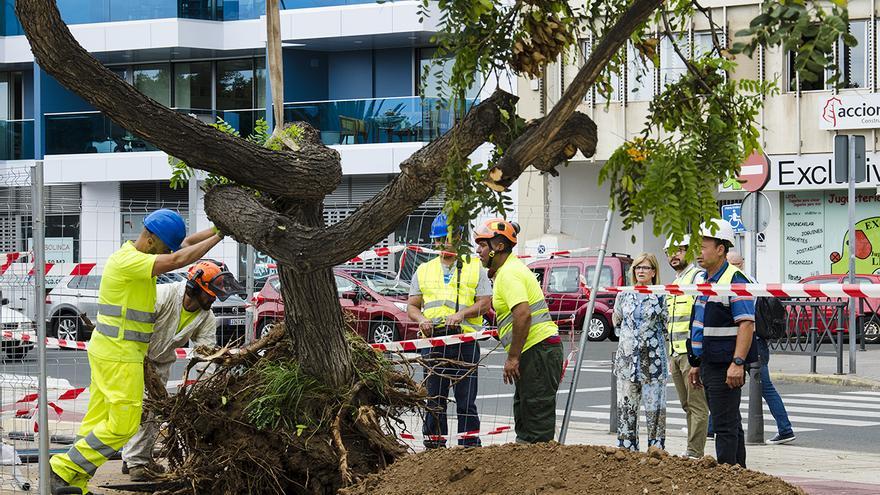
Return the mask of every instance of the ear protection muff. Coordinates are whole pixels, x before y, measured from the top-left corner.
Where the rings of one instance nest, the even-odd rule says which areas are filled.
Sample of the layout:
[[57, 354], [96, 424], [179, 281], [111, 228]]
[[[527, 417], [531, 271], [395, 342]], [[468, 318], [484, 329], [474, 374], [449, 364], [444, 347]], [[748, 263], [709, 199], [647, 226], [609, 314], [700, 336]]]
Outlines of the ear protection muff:
[[191, 291], [201, 290], [196, 284], [195, 280], [199, 278], [204, 274], [203, 270], [198, 269], [192, 277], [188, 277], [186, 283], [186, 288]]

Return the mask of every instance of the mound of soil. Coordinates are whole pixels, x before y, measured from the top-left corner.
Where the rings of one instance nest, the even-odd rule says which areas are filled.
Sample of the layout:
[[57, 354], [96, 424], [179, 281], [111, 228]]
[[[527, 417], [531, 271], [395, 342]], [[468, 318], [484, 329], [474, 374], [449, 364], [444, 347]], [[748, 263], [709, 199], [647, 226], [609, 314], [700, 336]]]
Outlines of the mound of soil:
[[630, 452], [617, 448], [576, 445], [566, 446], [553, 443], [530, 445], [510, 444], [471, 449], [446, 449], [429, 451], [408, 456], [396, 462], [380, 474], [372, 475], [356, 485], [341, 491], [342, 495], [516, 495], [623, 494], [691, 494], [805, 495], [802, 490], [770, 475], [729, 465], [719, 465], [710, 456], [696, 461], [673, 456], [659, 450], [653, 450], [647, 454]]

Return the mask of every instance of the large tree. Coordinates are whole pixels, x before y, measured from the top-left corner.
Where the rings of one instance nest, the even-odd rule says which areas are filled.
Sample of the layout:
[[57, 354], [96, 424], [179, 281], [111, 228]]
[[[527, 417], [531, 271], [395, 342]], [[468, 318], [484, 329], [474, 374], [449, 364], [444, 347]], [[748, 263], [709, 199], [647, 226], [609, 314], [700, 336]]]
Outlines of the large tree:
[[[116, 76], [80, 46], [62, 20], [53, 0], [16, 0], [16, 10], [40, 68], [120, 125], [192, 167], [228, 178], [232, 183], [212, 187], [204, 197], [207, 215], [222, 231], [278, 260], [285, 304], [285, 326], [293, 355], [304, 371], [330, 388], [351, 387], [357, 380], [331, 270], [383, 239], [442, 185], [448, 197], [447, 210], [457, 224], [470, 221], [481, 208], [504, 206], [503, 191], [530, 166], [550, 174], [578, 152], [591, 157], [596, 150], [597, 124], [576, 110], [591, 87], [609, 95], [613, 75], [623, 71], [625, 44], [630, 40], [647, 63], [656, 63], [659, 39], [669, 36], [688, 72], [654, 99], [641, 137], [625, 142], [604, 165], [601, 177], [611, 183], [612, 205], [622, 213], [627, 228], [651, 215], [658, 234], [683, 235], [691, 226], [717, 215], [713, 193], [719, 183], [735, 172], [745, 156], [758, 146], [755, 116], [772, 83], [731, 79], [738, 53], [750, 56], [763, 46], [779, 46], [796, 52], [796, 67], [807, 80], [833, 65], [832, 46], [846, 31], [845, 1], [834, 1], [830, 8], [802, 0], [765, 1], [750, 28], [732, 45], [714, 13], [693, 0], [592, 0], [570, 3], [563, 0], [518, 0], [499, 3], [488, 0], [446, 0], [440, 2], [442, 33], [438, 38], [439, 57], [456, 57], [451, 74], [441, 87], [461, 116], [453, 128], [400, 164], [400, 172], [387, 187], [344, 220], [329, 226], [323, 222], [323, 200], [343, 178], [339, 154], [321, 143], [318, 133], [303, 124], [296, 143], [286, 140], [282, 149], [271, 149], [225, 133], [153, 101]], [[517, 116], [517, 97], [499, 90], [464, 112], [463, 98], [467, 88], [494, 73], [540, 78], [548, 63], [578, 55], [583, 38], [593, 40], [582, 66], [556, 105], [542, 118], [527, 122]], [[698, 58], [676, 44], [696, 16], [712, 27], [713, 49]], [[496, 147], [489, 164], [471, 164], [466, 157], [486, 142]], [[276, 103], [281, 90], [275, 85]]]

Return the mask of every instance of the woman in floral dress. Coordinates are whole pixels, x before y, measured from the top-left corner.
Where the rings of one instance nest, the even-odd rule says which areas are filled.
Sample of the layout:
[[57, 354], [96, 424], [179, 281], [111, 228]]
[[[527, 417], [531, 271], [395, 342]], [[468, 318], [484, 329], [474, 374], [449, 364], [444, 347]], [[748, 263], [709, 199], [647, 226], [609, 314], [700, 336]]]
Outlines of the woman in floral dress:
[[[613, 318], [619, 340], [613, 366], [617, 384], [618, 434], [619, 446], [635, 451], [639, 451], [638, 426], [638, 412], [640, 403], [644, 400], [648, 437], [648, 447], [655, 446], [665, 449], [666, 389], [668, 370], [666, 347], [667, 308], [663, 296], [625, 292], [617, 295], [614, 308]], [[638, 285], [659, 284], [659, 266], [655, 256], [644, 252], [634, 260], [632, 267], [633, 278]]]

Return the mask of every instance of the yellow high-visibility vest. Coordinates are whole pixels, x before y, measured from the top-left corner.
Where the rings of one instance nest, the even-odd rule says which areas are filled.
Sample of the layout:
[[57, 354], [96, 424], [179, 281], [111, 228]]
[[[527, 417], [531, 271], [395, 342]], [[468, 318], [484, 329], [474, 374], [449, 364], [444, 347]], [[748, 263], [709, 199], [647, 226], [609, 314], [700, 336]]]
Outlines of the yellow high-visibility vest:
[[[671, 350], [677, 354], [687, 354], [686, 342], [690, 335], [690, 325], [695, 299], [695, 297], [690, 295], [667, 295], [666, 300], [668, 315], [668, 333]], [[692, 284], [700, 270], [696, 266], [691, 266], [672, 282], [676, 285], [683, 285]]]
[[[421, 290], [423, 299], [423, 313], [425, 317], [432, 320], [438, 325], [442, 324], [446, 317], [456, 312], [456, 299], [458, 303], [458, 310], [462, 311], [475, 304], [476, 292], [479, 281], [481, 266], [479, 261], [473, 257], [469, 262], [464, 262], [460, 274], [461, 278], [460, 283], [458, 269], [453, 265], [452, 269], [453, 273], [449, 283], [445, 283], [441, 258], [437, 257], [420, 265], [417, 271], [418, 286]], [[480, 315], [461, 321], [462, 332], [474, 332], [482, 329], [483, 317]]]

